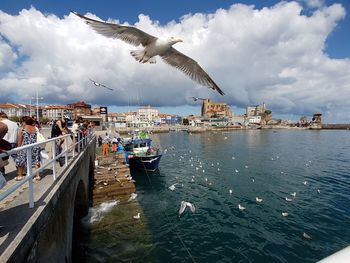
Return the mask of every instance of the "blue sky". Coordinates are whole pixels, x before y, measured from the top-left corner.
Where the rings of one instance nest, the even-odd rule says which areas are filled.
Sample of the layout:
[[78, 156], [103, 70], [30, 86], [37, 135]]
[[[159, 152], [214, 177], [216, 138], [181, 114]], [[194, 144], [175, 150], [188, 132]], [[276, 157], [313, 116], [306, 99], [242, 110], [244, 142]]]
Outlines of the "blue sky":
[[[9, 57], [14, 57], [13, 61], [0, 67], [0, 76], [8, 89], [20, 83], [32, 90], [32, 83], [41, 83], [40, 91], [48, 103], [61, 103], [68, 99], [84, 99], [95, 105], [108, 105], [111, 111], [122, 111], [136, 108], [138, 104], [149, 104], [158, 106], [163, 112], [184, 114], [200, 114], [200, 105], [189, 100], [189, 96], [209, 96], [216, 101], [224, 101], [230, 104], [236, 114], [243, 114], [245, 105], [266, 102], [272, 109], [275, 117], [286, 116], [295, 119], [302, 115], [310, 115], [316, 111], [321, 111], [329, 122], [350, 122], [350, 118], [343, 114], [349, 109], [345, 100], [349, 97], [346, 93], [348, 80], [339, 81], [349, 70], [350, 46], [350, 35], [348, 31], [350, 27], [350, 1], [307, 0], [295, 2], [302, 8], [300, 15], [296, 5], [281, 4], [277, 8], [278, 1], [179, 0], [175, 1], [142, 1], [138, 0], [122, 1], [54, 1], [2, 0], [0, 6], [2, 13], [0, 20], [0, 34], [3, 46]], [[184, 86], [180, 96], [173, 91], [177, 86], [167, 88], [167, 83], [163, 81], [156, 82], [157, 76], [144, 79], [144, 74], [152, 72], [149, 68], [141, 69], [128, 57], [127, 51], [132, 49], [114, 40], [104, 39], [91, 31], [87, 31], [83, 24], [78, 24], [69, 16], [69, 9], [84, 14], [88, 12], [104, 20], [113, 19], [121, 23], [127, 23], [152, 32], [180, 32], [192, 46], [175, 46], [198, 61], [220, 85], [227, 95], [222, 97], [194, 85], [183, 75], [174, 73], [176, 77], [169, 82]], [[96, 44], [88, 54], [97, 54], [103, 50], [107, 50], [106, 46], [115, 45], [120, 50], [111, 61], [105, 61], [94, 68], [86, 68], [90, 72], [88, 76], [81, 72], [73, 72], [80, 75], [62, 80], [62, 75], [66, 76], [75, 69], [63, 73], [65, 65], [73, 65], [77, 59], [59, 63], [57, 57], [65, 57], [65, 53], [58, 47], [49, 52], [51, 44], [46, 44], [47, 54], [43, 54], [35, 50], [35, 46], [48, 42], [43, 35], [47, 34], [48, 30], [40, 26], [30, 34], [19, 37], [11, 34], [11, 30], [17, 30], [21, 27], [16, 22], [20, 23], [36, 17], [45, 20], [52, 30], [57, 30], [52, 39], [66, 33], [65, 25], [72, 23], [79, 26], [71, 36], [67, 35], [67, 41], [79, 34], [81, 39], [91, 36], [91, 42]], [[279, 32], [265, 38], [259, 35], [255, 42], [247, 41], [247, 50], [240, 46], [231, 52], [231, 60], [238, 63], [231, 65], [229, 59], [220, 67], [215, 66], [226, 58], [210, 59], [200, 51], [205, 49], [204, 43], [197, 53], [193, 46], [198, 44], [191, 33], [186, 31], [189, 25], [199, 31], [208, 29], [213, 23], [215, 28], [225, 19], [230, 23], [246, 26], [248, 31], [256, 27], [254, 11], [259, 17], [268, 16], [274, 18], [271, 28]], [[286, 28], [286, 36], [294, 34], [292, 43], [305, 40], [304, 48], [284, 53], [265, 53], [269, 43], [277, 48], [282, 45], [276, 42], [283, 37], [284, 32], [279, 30], [278, 25], [286, 25], [280, 14], [294, 8], [296, 12], [290, 17], [295, 20], [295, 28]], [[222, 50], [230, 49], [224, 43], [256, 37], [256, 32], [242, 36], [241, 28], [233, 27], [226, 32], [222, 29], [221, 35], [216, 34], [212, 28], [207, 37], [215, 39], [223, 38], [223, 47], [212, 54], [223, 54]], [[120, 82], [120, 92], [113, 101], [114, 94], [85, 94], [86, 79], [91, 76], [112, 87]], [[122, 64], [116, 65], [116, 71], [104, 67], [122, 56], [124, 62], [136, 73], [138, 69], [142, 74], [130, 77]], [[170, 79], [173, 71], [159, 62], [155, 68], [156, 72], [163, 72]], [[14, 89], [0, 96], [1, 102], [19, 97]], [[304, 32], [298, 24], [303, 16], [310, 18], [305, 25], [311, 29]], [[295, 61], [291, 53], [315, 61], [312, 65], [301, 60]], [[48, 89], [58, 91], [64, 87], [63, 96], [52, 96]], [[253, 48], [257, 41], [263, 50], [251, 55]], [[91, 57], [92, 63], [102, 57], [110, 52]], [[270, 65], [269, 58], [277, 64], [271, 66], [271, 71], [265, 69], [266, 65]], [[159, 96], [150, 97], [148, 92], [159, 92]], [[85, 87], [73, 82], [84, 81]], [[81, 65], [92, 64], [81, 59]], [[247, 19], [238, 15], [247, 12]], [[252, 64], [257, 64], [257, 68], [250, 69]], [[23, 9], [30, 11], [18, 15]], [[323, 73], [328, 77], [320, 80]], [[240, 2], [242, 6], [231, 6]], [[29, 91], [23, 98], [31, 96]], [[319, 63], [325, 67], [320, 70]], [[49, 67], [49, 73], [43, 74]], [[57, 38], [54, 43], [63, 39]], [[56, 53], [55, 58], [49, 57]], [[222, 8], [225, 12], [217, 11]], [[336, 2], [342, 6], [335, 6]], [[128, 82], [124, 81], [128, 75]], [[38, 43], [33, 45], [37, 38]], [[96, 68], [101, 69], [98, 73]]]

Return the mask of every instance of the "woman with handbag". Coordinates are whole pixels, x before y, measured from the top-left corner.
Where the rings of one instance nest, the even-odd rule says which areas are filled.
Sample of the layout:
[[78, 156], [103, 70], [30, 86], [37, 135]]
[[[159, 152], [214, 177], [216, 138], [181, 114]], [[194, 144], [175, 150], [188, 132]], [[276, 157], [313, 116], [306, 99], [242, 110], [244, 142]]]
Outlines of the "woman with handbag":
[[[26, 116], [22, 118], [23, 127], [19, 129], [18, 136], [18, 147], [30, 144], [37, 143], [37, 130], [35, 126], [35, 122], [30, 116]], [[15, 180], [19, 181], [24, 178], [23, 174], [25, 169], [27, 165], [27, 150], [22, 150], [18, 152], [15, 162], [18, 170], [18, 175]], [[31, 151], [32, 159], [32, 166], [38, 169], [40, 166], [41, 157], [40, 159], [40, 148], [41, 147], [37, 146], [32, 148], [32, 153]], [[40, 174], [37, 174], [33, 180], [41, 180]]]

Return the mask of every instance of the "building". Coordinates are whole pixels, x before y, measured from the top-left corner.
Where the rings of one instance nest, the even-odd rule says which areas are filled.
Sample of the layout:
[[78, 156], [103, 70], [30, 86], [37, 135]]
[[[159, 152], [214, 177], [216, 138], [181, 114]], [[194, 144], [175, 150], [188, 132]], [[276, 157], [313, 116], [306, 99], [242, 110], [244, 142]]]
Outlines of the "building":
[[63, 118], [65, 116], [70, 117], [68, 118], [73, 119], [74, 117], [74, 115], [73, 108], [63, 105], [48, 105], [43, 107], [43, 117], [48, 119], [51, 120], [55, 120]]
[[182, 122], [182, 117], [174, 114], [169, 114], [159, 113], [159, 124], [163, 124], [172, 125], [181, 124]]
[[153, 108], [149, 105], [148, 106], [140, 108], [137, 111], [137, 116], [139, 120], [139, 121], [144, 122], [153, 122], [158, 119], [159, 119], [159, 113], [157, 109]]
[[6, 103], [4, 104], [0, 104], [0, 111], [6, 113], [9, 118], [16, 117], [29, 116], [35, 113], [35, 111], [31, 112], [30, 107], [29, 105], [24, 104]]
[[269, 122], [272, 118], [272, 113], [270, 109], [269, 111], [266, 107], [265, 103], [264, 103], [260, 105], [250, 106], [249, 105], [246, 109], [246, 115], [248, 123], [255, 124], [265, 124]]
[[86, 103], [87, 102], [81, 101], [79, 101], [74, 103], [68, 104], [67, 105], [68, 107], [73, 109], [73, 117], [74, 119], [78, 117], [87, 116], [91, 115], [91, 105]]
[[215, 102], [211, 102], [209, 98], [204, 100], [203, 101], [201, 113], [201, 116], [205, 118], [219, 118], [232, 117], [232, 113], [229, 106], [225, 103]]

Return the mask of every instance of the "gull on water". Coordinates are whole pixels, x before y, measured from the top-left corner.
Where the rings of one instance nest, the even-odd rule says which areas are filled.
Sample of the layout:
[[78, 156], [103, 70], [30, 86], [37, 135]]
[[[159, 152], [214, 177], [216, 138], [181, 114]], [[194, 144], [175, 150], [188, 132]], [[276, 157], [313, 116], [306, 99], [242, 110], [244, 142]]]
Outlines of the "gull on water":
[[196, 209], [195, 210], [195, 206], [192, 203], [184, 201], [181, 201], [179, 212], [179, 216], [181, 216], [181, 215], [185, 210], [188, 206], [193, 214], [194, 213]]
[[256, 197], [256, 202], [260, 203], [264, 200], [262, 198]]
[[304, 181], [303, 184], [306, 185], [307, 185], [307, 181]]
[[138, 214], [132, 217], [135, 219], [140, 219], [140, 213], [137, 213]]
[[229, 189], [229, 193], [232, 194], [233, 193], [232, 189]]
[[293, 199], [286, 197], [285, 196], [285, 200], [289, 202], [291, 202]]
[[136, 199], [137, 198], [137, 194], [136, 193], [132, 193], [129, 199], [128, 198], [128, 202], [129, 202]]
[[179, 183], [176, 183], [168, 187], [171, 191], [174, 191], [176, 187], [175, 186]]
[[303, 234], [303, 238], [306, 240], [310, 240], [313, 238], [311, 236], [304, 232]]
[[244, 211], [246, 208], [240, 204], [238, 204], [238, 206], [239, 210]]
[[321, 192], [320, 189], [317, 189], [318, 194], [322, 193]]
[[291, 193], [289, 194], [295, 198], [296, 196], [296, 192]]
[[288, 217], [289, 214], [286, 212], [282, 212], [282, 216], [284, 217]]
[[237, 174], [239, 172], [236, 168], [235, 171]]

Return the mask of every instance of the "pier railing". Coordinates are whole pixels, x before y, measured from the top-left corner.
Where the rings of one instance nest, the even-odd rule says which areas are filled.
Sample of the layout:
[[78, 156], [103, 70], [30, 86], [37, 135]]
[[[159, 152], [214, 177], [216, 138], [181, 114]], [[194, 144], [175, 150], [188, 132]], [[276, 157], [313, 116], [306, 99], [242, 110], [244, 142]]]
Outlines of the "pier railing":
[[[57, 170], [56, 163], [60, 158], [64, 158], [64, 166], [66, 167], [75, 159], [76, 155], [80, 153], [94, 138], [95, 134], [93, 130], [90, 130], [86, 136], [82, 136], [79, 132], [77, 140], [73, 139], [71, 144], [68, 141], [71, 135], [69, 134], [47, 140], [43, 142], [39, 142], [23, 146], [9, 150], [0, 154], [0, 158], [10, 156], [19, 152], [20, 151], [26, 151], [27, 160], [26, 161], [26, 176], [15, 184], [4, 191], [0, 193], [0, 201], [4, 200], [7, 197], [13, 193], [23, 185], [28, 182], [29, 190], [29, 207], [32, 208], [34, 207], [34, 199], [33, 178], [42, 172], [47, 168], [52, 168], [53, 180], [56, 180], [66, 169]], [[32, 166], [32, 151], [33, 147], [41, 147], [43, 151], [43, 149], [50, 149], [50, 153], [48, 155], [48, 159], [42, 163], [40, 167], [34, 170]], [[57, 148], [57, 144], [60, 144], [61, 140], [64, 140], [62, 147], [62, 151], [60, 153], [56, 153]], [[71, 152], [72, 154], [72, 158], [69, 158]]]

